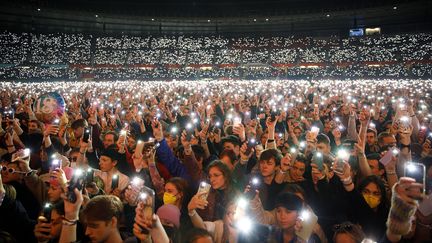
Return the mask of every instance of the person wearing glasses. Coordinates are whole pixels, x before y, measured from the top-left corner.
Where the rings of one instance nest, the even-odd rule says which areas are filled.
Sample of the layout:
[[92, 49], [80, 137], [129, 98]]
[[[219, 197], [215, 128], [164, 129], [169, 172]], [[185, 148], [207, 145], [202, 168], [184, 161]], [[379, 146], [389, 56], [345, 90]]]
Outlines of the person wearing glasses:
[[1, 173], [2, 177], [2, 183], [8, 185], [13, 186], [16, 192], [16, 200], [21, 202], [24, 207], [25, 208], [30, 219], [36, 220], [39, 213], [40, 205], [37, 199], [24, 183], [24, 178], [28, 175], [28, 171], [24, 171], [20, 168], [18, 160], [13, 162], [6, 162], [2, 163]]

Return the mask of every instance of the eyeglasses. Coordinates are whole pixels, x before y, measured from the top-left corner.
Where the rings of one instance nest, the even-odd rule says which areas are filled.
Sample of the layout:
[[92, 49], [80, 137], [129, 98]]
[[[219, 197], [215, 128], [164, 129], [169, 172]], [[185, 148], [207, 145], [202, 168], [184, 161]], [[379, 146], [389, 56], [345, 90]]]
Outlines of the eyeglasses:
[[79, 157], [71, 157], [70, 160], [72, 162], [76, 162], [78, 158]]
[[8, 167], [4, 166], [0, 169], [4, 172], [6, 172], [6, 171], [11, 174], [17, 173], [22, 174], [26, 174], [26, 172], [18, 171], [13, 168]]

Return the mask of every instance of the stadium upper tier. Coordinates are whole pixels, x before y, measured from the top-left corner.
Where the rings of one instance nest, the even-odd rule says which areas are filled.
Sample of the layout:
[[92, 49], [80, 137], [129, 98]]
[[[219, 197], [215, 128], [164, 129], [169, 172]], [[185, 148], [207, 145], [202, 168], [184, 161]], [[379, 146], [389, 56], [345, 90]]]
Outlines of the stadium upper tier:
[[78, 34], [42, 34], [2, 32], [0, 36], [0, 79], [76, 79], [84, 77], [99, 79], [134, 79], [138, 78], [155, 79], [165, 79], [178, 78], [182, 79], [205, 78], [238, 78], [305, 77], [372, 77], [376, 76], [409, 77], [430, 77], [432, 62], [432, 34], [421, 34], [345, 38], [333, 37], [321, 38], [301, 37], [253, 37], [193, 36], [101, 36]]

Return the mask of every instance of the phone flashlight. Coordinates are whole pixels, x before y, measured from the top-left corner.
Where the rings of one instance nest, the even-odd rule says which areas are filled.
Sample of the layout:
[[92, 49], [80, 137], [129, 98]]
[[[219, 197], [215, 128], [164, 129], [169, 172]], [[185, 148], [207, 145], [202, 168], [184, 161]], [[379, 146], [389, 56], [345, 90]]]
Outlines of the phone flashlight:
[[337, 156], [342, 159], [344, 160], [348, 160], [348, 159], [350, 155], [346, 150], [342, 149], [341, 149], [337, 152]]
[[299, 143], [299, 147], [301, 148], [305, 148], [306, 146], [306, 142], [302, 141]]
[[408, 123], [409, 121], [409, 117], [407, 116], [402, 116], [400, 119], [400, 121], [404, 123]]
[[176, 127], [172, 127], [171, 129], [171, 133], [174, 134], [176, 134], [178, 132], [178, 128]]
[[144, 184], [144, 180], [142, 180], [142, 179], [138, 177], [134, 177], [131, 182], [131, 183], [134, 187], [139, 188], [143, 186]]
[[115, 173], [112, 177], [111, 189], [113, 190], [117, 188], [118, 188], [119, 178], [120, 177], [116, 174]]

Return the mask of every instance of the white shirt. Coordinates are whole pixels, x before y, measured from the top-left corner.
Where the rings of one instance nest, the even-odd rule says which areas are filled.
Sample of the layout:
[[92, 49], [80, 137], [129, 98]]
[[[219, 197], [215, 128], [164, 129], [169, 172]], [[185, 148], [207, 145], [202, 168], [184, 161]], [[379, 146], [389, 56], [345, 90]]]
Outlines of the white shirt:
[[[104, 183], [104, 187], [103, 190], [104, 190], [106, 194], [108, 194], [112, 192], [111, 186], [112, 180], [112, 176], [109, 176], [108, 172], [104, 172], [100, 170], [94, 169], [94, 176], [100, 177]], [[125, 175], [118, 171], [117, 172], [113, 174], [117, 174], [119, 177], [118, 187], [122, 192], [128, 186], [129, 182], [129, 177]]]

